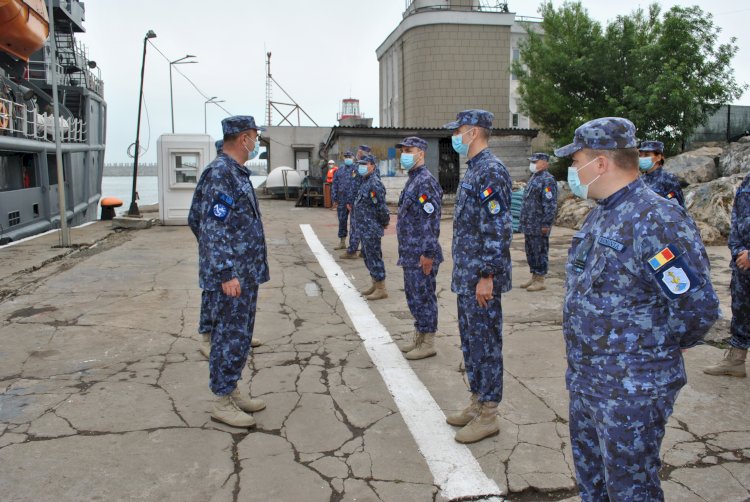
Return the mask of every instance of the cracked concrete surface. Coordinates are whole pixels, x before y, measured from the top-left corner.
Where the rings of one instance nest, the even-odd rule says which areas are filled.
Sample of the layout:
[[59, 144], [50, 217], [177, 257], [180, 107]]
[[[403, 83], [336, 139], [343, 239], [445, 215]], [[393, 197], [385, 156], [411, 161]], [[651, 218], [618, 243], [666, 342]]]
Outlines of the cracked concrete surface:
[[[250, 433], [209, 420], [213, 398], [207, 386], [207, 364], [197, 351], [200, 292], [197, 287], [197, 250], [187, 227], [158, 227], [138, 232], [113, 233], [103, 221], [79, 231], [81, 244], [74, 252], [52, 249], [47, 238], [0, 250], [0, 461], [0, 490], [8, 500], [157, 500], [402, 501], [443, 500], [427, 466], [344, 309], [302, 237], [298, 224], [308, 222], [330, 250], [337, 242], [335, 211], [294, 209], [289, 202], [263, 200], [272, 280], [260, 289], [255, 335], [265, 343], [253, 353], [241, 385], [269, 405], [255, 416], [259, 427]], [[560, 330], [563, 268], [571, 231], [555, 228], [547, 292], [533, 294], [517, 288], [503, 297], [505, 373], [500, 435], [469, 447], [487, 476], [509, 489], [508, 500], [577, 500], [567, 424], [564, 347]], [[750, 498], [750, 423], [747, 418], [747, 380], [709, 377], [699, 370], [721, 357], [721, 349], [707, 345], [686, 352], [690, 384], [681, 392], [664, 441], [662, 478], [667, 500], [742, 501]], [[438, 274], [440, 317], [437, 356], [411, 365], [445, 412], [463, 408], [469, 393], [461, 370], [455, 296], [450, 291], [450, 257]], [[407, 339], [413, 328], [403, 294], [403, 276], [397, 266], [394, 227], [383, 238], [390, 298], [369, 305], [396, 340]], [[725, 315], [709, 336], [715, 344], [728, 335], [729, 302], [726, 248], [709, 247], [715, 283]], [[348, 277], [358, 288], [370, 282], [361, 259], [340, 263]], [[527, 279], [522, 238], [515, 236], [512, 254], [516, 284]], [[451, 222], [443, 221], [443, 249], [450, 250]]]

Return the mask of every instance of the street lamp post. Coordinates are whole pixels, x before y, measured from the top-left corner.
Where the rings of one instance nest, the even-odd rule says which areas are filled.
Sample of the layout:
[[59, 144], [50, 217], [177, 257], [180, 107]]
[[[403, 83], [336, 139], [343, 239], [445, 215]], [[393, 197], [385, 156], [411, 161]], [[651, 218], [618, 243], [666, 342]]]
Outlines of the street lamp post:
[[204, 134], [207, 133], [207, 104], [211, 104], [210, 103], [214, 104], [221, 103], [225, 102], [225, 100], [217, 100], [217, 96], [214, 96], [204, 102]]
[[153, 30], [149, 30], [144, 38], [141, 75], [139, 97], [139, 105], [137, 119], [137, 127], [135, 145], [134, 157], [133, 180], [131, 198], [131, 204], [128, 212], [128, 216], [140, 217], [140, 212], [136, 200], [137, 174], [139, 155], [139, 142], [141, 115], [143, 95], [143, 90], [145, 67], [146, 52], [148, 40], [157, 37]]
[[177, 60], [169, 62], [170, 78], [170, 101], [171, 117], [172, 133], [174, 134], [175, 130], [174, 125], [174, 116], [173, 101], [172, 78], [172, 66], [178, 64], [184, 64], [197, 63], [197, 61], [183, 61], [187, 59], [197, 57], [189, 54]]

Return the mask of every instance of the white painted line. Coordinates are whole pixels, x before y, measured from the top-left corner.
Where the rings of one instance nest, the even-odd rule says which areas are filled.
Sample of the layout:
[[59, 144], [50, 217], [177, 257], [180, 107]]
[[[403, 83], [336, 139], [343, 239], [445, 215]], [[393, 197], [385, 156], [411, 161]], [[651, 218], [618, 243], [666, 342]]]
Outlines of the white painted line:
[[450, 500], [485, 497], [489, 500], [503, 500], [499, 497], [504, 493], [495, 482], [486, 476], [475, 458], [467, 447], [454, 441], [455, 430], [445, 422], [445, 416], [429, 392], [408, 363], [386, 329], [379, 321], [365, 301], [347, 278], [343, 271], [319, 240], [310, 225], [304, 224], [300, 226], [309, 246], [343, 304], [371, 359], [377, 368], [428, 465], [436, 483], [440, 488], [442, 496]]
[[[13, 246], [21, 243], [41, 237], [55, 232], [59, 232], [61, 230], [58, 228], [56, 229], [52, 229], [40, 234], [36, 234], [22, 239], [17, 241], [13, 241], [7, 244], [0, 246], [0, 249]], [[75, 227], [70, 227], [71, 231], [73, 229], [83, 228], [95, 223], [101, 220], [94, 220]]]

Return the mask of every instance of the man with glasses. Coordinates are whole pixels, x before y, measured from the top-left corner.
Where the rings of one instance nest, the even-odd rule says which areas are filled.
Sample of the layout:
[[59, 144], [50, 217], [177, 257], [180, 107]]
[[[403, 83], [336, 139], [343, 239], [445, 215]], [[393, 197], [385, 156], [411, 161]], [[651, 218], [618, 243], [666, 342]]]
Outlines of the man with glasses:
[[687, 381], [682, 351], [699, 344], [719, 315], [718, 300], [710, 281], [709, 262], [696, 225], [681, 207], [658, 196], [640, 178], [635, 126], [627, 118], [609, 117], [592, 120], [576, 129], [573, 143], [554, 151], [557, 157], [573, 157], [567, 180], [574, 196], [594, 199], [597, 204], [574, 237], [568, 257], [566, 287], [563, 310], [563, 328], [568, 364], [566, 382], [570, 397], [569, 426], [578, 486], [583, 502], [609, 500], [665, 500], [659, 481], [659, 450], [677, 394]]

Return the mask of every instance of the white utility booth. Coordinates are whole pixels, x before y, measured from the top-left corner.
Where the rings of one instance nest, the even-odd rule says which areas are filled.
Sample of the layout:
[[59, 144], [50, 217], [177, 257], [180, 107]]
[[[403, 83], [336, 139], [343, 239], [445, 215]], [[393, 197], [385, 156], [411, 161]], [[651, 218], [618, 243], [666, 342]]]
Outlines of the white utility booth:
[[194, 191], [201, 173], [205, 166], [217, 156], [213, 138], [206, 134], [165, 134], [160, 136], [157, 142], [157, 162], [159, 205], [159, 217], [163, 225], [186, 225], [189, 211]]

